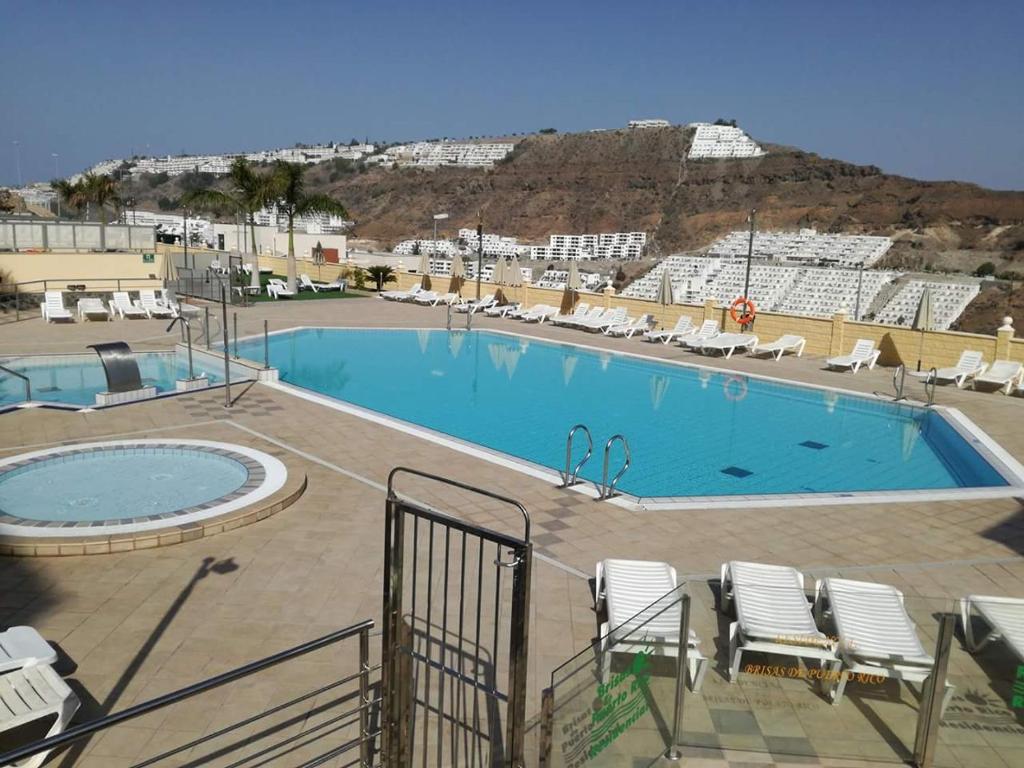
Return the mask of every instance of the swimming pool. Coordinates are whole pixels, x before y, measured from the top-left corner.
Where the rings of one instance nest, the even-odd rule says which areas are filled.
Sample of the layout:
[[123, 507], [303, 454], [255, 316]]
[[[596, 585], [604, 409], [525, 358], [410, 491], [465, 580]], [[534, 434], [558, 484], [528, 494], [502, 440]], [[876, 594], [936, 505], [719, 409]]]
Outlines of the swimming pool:
[[[29, 377], [33, 401], [76, 406], [95, 406], [97, 393], [106, 391], [107, 385], [105, 374], [99, 358], [95, 353], [83, 354], [23, 356], [0, 358], [0, 364]], [[173, 352], [140, 352], [135, 354], [144, 386], [156, 386], [158, 394], [175, 392], [175, 380], [188, 378], [188, 365], [186, 356]], [[22, 380], [0, 371], [0, 409], [25, 402], [25, 390]], [[194, 358], [193, 369], [196, 376], [205, 375], [211, 384], [222, 383], [224, 368], [209, 364], [198, 355]]]
[[[270, 336], [270, 359], [282, 382], [508, 456], [552, 472], [564, 468], [566, 432], [576, 423], [586, 423], [595, 439], [595, 454], [580, 476], [595, 483], [601, 479], [601, 448], [611, 435], [625, 434], [632, 450], [632, 466], [618, 485], [623, 493], [653, 502], [679, 502], [720, 497], [850, 498], [852, 494], [980, 490], [996, 496], [1021, 492], [1013, 461], [955, 411], [922, 408], [846, 393], [493, 332], [317, 328], [286, 331]], [[240, 343], [242, 357], [262, 358], [261, 337]], [[613, 451], [612, 473], [620, 462]]]

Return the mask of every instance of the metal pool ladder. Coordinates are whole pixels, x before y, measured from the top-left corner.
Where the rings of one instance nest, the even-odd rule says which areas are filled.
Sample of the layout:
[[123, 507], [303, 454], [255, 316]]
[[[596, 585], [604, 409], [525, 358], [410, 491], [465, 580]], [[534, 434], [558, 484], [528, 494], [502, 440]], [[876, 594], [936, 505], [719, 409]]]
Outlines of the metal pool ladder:
[[30, 402], [32, 400], [31, 393], [31, 384], [29, 378], [25, 375], [2, 365], [0, 365], [0, 370], [9, 374], [21, 380], [25, 389], [25, 398], [26, 402]]
[[903, 392], [904, 388], [906, 373], [906, 367], [904, 364], [900, 364], [893, 372], [893, 384], [895, 391], [895, 401], [899, 401], [905, 399]]
[[928, 376], [924, 382], [925, 391], [927, 395], [927, 405], [930, 406], [934, 405], [937, 381], [937, 367], [932, 367], [929, 372]]
[[[631, 453], [628, 442], [622, 434], [615, 434], [605, 444], [601, 486], [599, 490], [599, 501], [611, 498], [616, 495], [615, 486], [631, 465]], [[621, 442], [625, 456], [623, 465], [609, 483], [608, 478], [609, 460], [611, 447], [616, 442]]]
[[[592, 456], [593, 442], [591, 434], [586, 425], [581, 423], [573, 426], [568, 433], [566, 444], [566, 461], [565, 470], [562, 474], [563, 482], [559, 487], [565, 488], [575, 485], [578, 481], [578, 475], [581, 469]], [[578, 431], [582, 431], [587, 441], [587, 449], [585, 455], [573, 469], [572, 464], [572, 448], [575, 435]]]

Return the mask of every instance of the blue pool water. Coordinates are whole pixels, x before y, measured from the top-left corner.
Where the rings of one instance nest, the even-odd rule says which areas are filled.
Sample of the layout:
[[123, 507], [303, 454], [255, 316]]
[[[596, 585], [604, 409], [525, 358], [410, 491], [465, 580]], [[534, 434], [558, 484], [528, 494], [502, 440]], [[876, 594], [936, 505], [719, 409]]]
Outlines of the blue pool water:
[[[87, 406], [95, 405], [95, 395], [106, 390], [106, 378], [98, 356], [92, 353], [80, 355], [42, 356], [0, 359], [0, 364], [28, 376], [30, 380], [33, 400]], [[138, 353], [136, 357], [144, 385], [155, 385], [159, 393], [175, 391], [175, 380], [188, 377], [187, 359], [172, 353]], [[20, 379], [0, 371], [0, 407], [23, 402], [25, 398], [24, 384]], [[223, 381], [223, 369], [218, 373], [215, 366], [207, 366], [197, 360], [192, 365], [196, 376], [205, 373], [212, 384]]]
[[[595, 455], [581, 475], [599, 481], [603, 441], [619, 432], [629, 438], [634, 464], [618, 485], [623, 492], [642, 497], [693, 496], [866, 491], [1006, 486], [1007, 482], [942, 416], [932, 411], [833, 392], [640, 359], [494, 333], [399, 330], [305, 329], [270, 336], [270, 359], [283, 381], [556, 470], [564, 467], [566, 434], [574, 423], [587, 423], [595, 439]], [[263, 359], [261, 338], [239, 344], [242, 357]]]
[[66, 522], [124, 519], [173, 512], [217, 499], [240, 488], [248, 478], [248, 470], [235, 459], [203, 451], [174, 448], [108, 449], [41, 460], [0, 475], [0, 511], [24, 519]]

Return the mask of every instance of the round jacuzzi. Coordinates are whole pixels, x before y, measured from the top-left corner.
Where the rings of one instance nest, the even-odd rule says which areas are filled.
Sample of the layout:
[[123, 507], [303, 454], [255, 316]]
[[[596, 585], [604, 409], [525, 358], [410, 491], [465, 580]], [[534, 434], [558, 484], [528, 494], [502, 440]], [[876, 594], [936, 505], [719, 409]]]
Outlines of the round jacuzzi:
[[145, 533], [171, 527], [185, 530], [250, 506], [275, 494], [285, 485], [288, 474], [284, 464], [275, 457], [245, 446], [197, 440], [139, 440], [81, 444], [23, 454], [0, 461], [0, 535], [41, 538], [87, 537]]

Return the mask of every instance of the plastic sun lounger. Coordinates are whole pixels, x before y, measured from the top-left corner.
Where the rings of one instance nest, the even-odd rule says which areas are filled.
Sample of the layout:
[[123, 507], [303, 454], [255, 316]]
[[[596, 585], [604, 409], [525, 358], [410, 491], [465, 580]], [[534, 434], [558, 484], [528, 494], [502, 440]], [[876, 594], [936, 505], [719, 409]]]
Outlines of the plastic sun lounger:
[[79, 320], [93, 321], [98, 320], [109, 321], [113, 320], [113, 315], [110, 309], [98, 298], [84, 298], [77, 301], [77, 311]]
[[499, 305], [494, 305], [485, 309], [483, 314], [493, 317], [507, 317], [510, 312], [522, 306], [518, 303], [509, 303], [511, 304]]
[[411, 298], [411, 302], [419, 304], [433, 304], [441, 295], [434, 291], [421, 291]]
[[[1024, 662], [1024, 599], [1018, 598], [971, 595], [961, 600], [961, 619], [967, 648], [970, 653], [977, 653], [990, 643], [1001, 639], [1023, 664]], [[978, 637], [974, 631], [972, 618], [972, 614], [977, 614], [987, 626], [987, 630], [983, 636]]]
[[790, 567], [746, 562], [732, 561], [721, 566], [721, 607], [725, 613], [734, 602], [737, 620], [730, 624], [729, 643], [729, 681], [734, 682], [739, 674], [743, 652], [755, 652], [818, 659], [824, 667], [832, 665], [838, 660], [831, 640], [817, 629], [805, 591], [803, 574]]
[[[837, 650], [839, 661], [834, 664], [835, 680], [829, 692], [834, 704], [840, 704], [849, 675], [845, 672], [882, 676], [893, 679], [922, 683], [934, 672], [935, 660], [921, 644], [914, 624], [906, 612], [902, 592], [889, 585], [836, 578], [826, 578], [816, 582], [814, 611], [820, 622], [831, 619], [839, 639]], [[955, 689], [947, 683], [942, 708], [943, 712]]]
[[731, 358], [736, 349], [750, 349], [757, 345], [758, 339], [757, 335], [749, 334], [722, 333], [700, 344], [697, 348], [703, 355], [713, 351], [720, 351], [726, 359]]
[[0, 674], [16, 669], [39, 664], [54, 664], [57, 660], [57, 653], [42, 637], [34, 628], [26, 626], [16, 626], [0, 633]]
[[[669, 595], [677, 586], [676, 570], [664, 562], [606, 559], [596, 565], [596, 608], [603, 602], [607, 612], [607, 621], [602, 624], [600, 630], [602, 657], [601, 680], [608, 681], [612, 652], [637, 653], [652, 647], [663, 655], [673, 657], [678, 656], [680, 614], [681, 606], [676, 595]], [[691, 690], [699, 693], [710, 662], [698, 650], [700, 640], [692, 628], [688, 634], [687, 668]], [[678, 600], [668, 608], [670, 600]]]
[[110, 304], [112, 310], [115, 311], [123, 320], [127, 317], [136, 318], [144, 318], [149, 317], [143, 308], [137, 306], [131, 301], [127, 292], [122, 291], [120, 292], [113, 292]]
[[603, 314], [594, 320], [586, 321], [582, 321], [574, 326], [580, 329], [590, 331], [598, 331], [602, 332], [608, 328], [616, 325], [620, 325], [627, 321], [628, 311], [625, 307], [616, 307], [618, 308], [605, 310]]
[[550, 305], [540, 305], [523, 314], [520, 318], [525, 322], [536, 322], [541, 325], [546, 320], [550, 320], [558, 314], [558, 308]]
[[333, 283], [328, 283], [313, 281], [307, 274], [303, 273], [299, 275], [300, 289], [303, 288], [318, 292], [321, 290], [337, 290], [340, 286]]
[[644, 338], [651, 342], [660, 341], [666, 345], [675, 339], [690, 335], [697, 331], [691, 319], [687, 316], [680, 316], [672, 330], [648, 331], [643, 334]]
[[548, 319], [555, 324], [561, 324], [570, 320], [580, 320], [588, 316], [592, 311], [588, 302], [579, 302], [572, 313], [564, 315], [559, 312]]
[[148, 317], [173, 317], [175, 313], [168, 307], [163, 305], [158, 302], [154, 291], [150, 290], [141, 290], [138, 304], [146, 313]]
[[[0, 675], [0, 733], [55, 715], [56, 719], [45, 737], [57, 735], [65, 730], [80, 705], [78, 698], [59, 675], [48, 664], [37, 664]], [[46, 759], [48, 752], [44, 752], [20, 763], [19, 768], [38, 768]]]
[[606, 309], [599, 307], [590, 307], [585, 314], [577, 316], [576, 314], [563, 316], [564, 315], [557, 315], [550, 321], [556, 325], [568, 327], [573, 327], [596, 320], [605, 314]]
[[[982, 360], [983, 356], [981, 352], [967, 350], [962, 352], [958, 363], [954, 366], [937, 369], [934, 378], [937, 383], [954, 383], [958, 388], [962, 388], [968, 381], [985, 372], [988, 367]], [[923, 372], [914, 372], [910, 375], [923, 379], [930, 384], [933, 376], [930, 370]]]
[[757, 344], [750, 350], [750, 354], [756, 356], [767, 354], [772, 356], [777, 361], [781, 359], [786, 352], [795, 352], [797, 357], [801, 357], [807, 341], [804, 337], [796, 335], [784, 335], [777, 340], [764, 344]]
[[290, 298], [296, 295], [296, 292], [290, 290], [284, 281], [275, 279], [268, 280], [266, 288], [268, 294], [276, 300], [282, 297]]
[[680, 339], [679, 345], [688, 348], [697, 352], [705, 343], [720, 335], [720, 327], [718, 322], [713, 320], [705, 320], [700, 327], [694, 334], [685, 336]]
[[610, 326], [604, 330], [605, 335], [618, 336], [622, 336], [626, 338], [631, 338], [637, 331], [646, 331], [650, 329], [654, 322], [654, 316], [650, 314], [646, 314], [622, 324]]
[[977, 389], [978, 384], [992, 385], [1005, 394], [1010, 394], [1016, 385], [1020, 385], [1024, 376], [1024, 366], [1016, 362], [1001, 360], [995, 362], [983, 373], [975, 377], [973, 381], [973, 388]]
[[46, 291], [44, 294], [44, 301], [41, 308], [42, 315], [48, 323], [57, 320], [63, 320], [74, 321], [73, 313], [63, 306], [63, 291]]
[[497, 303], [493, 294], [486, 294], [478, 300], [463, 300], [461, 303], [452, 307], [457, 312], [473, 314], [480, 310], [483, 310]]
[[415, 284], [412, 288], [406, 291], [385, 291], [378, 294], [379, 297], [388, 300], [401, 300], [410, 299], [422, 291], [421, 286]]
[[850, 369], [855, 375], [863, 364], [869, 369], [873, 369], [881, 352], [876, 349], [873, 341], [859, 338], [850, 354], [831, 358], [826, 360], [827, 368]]

